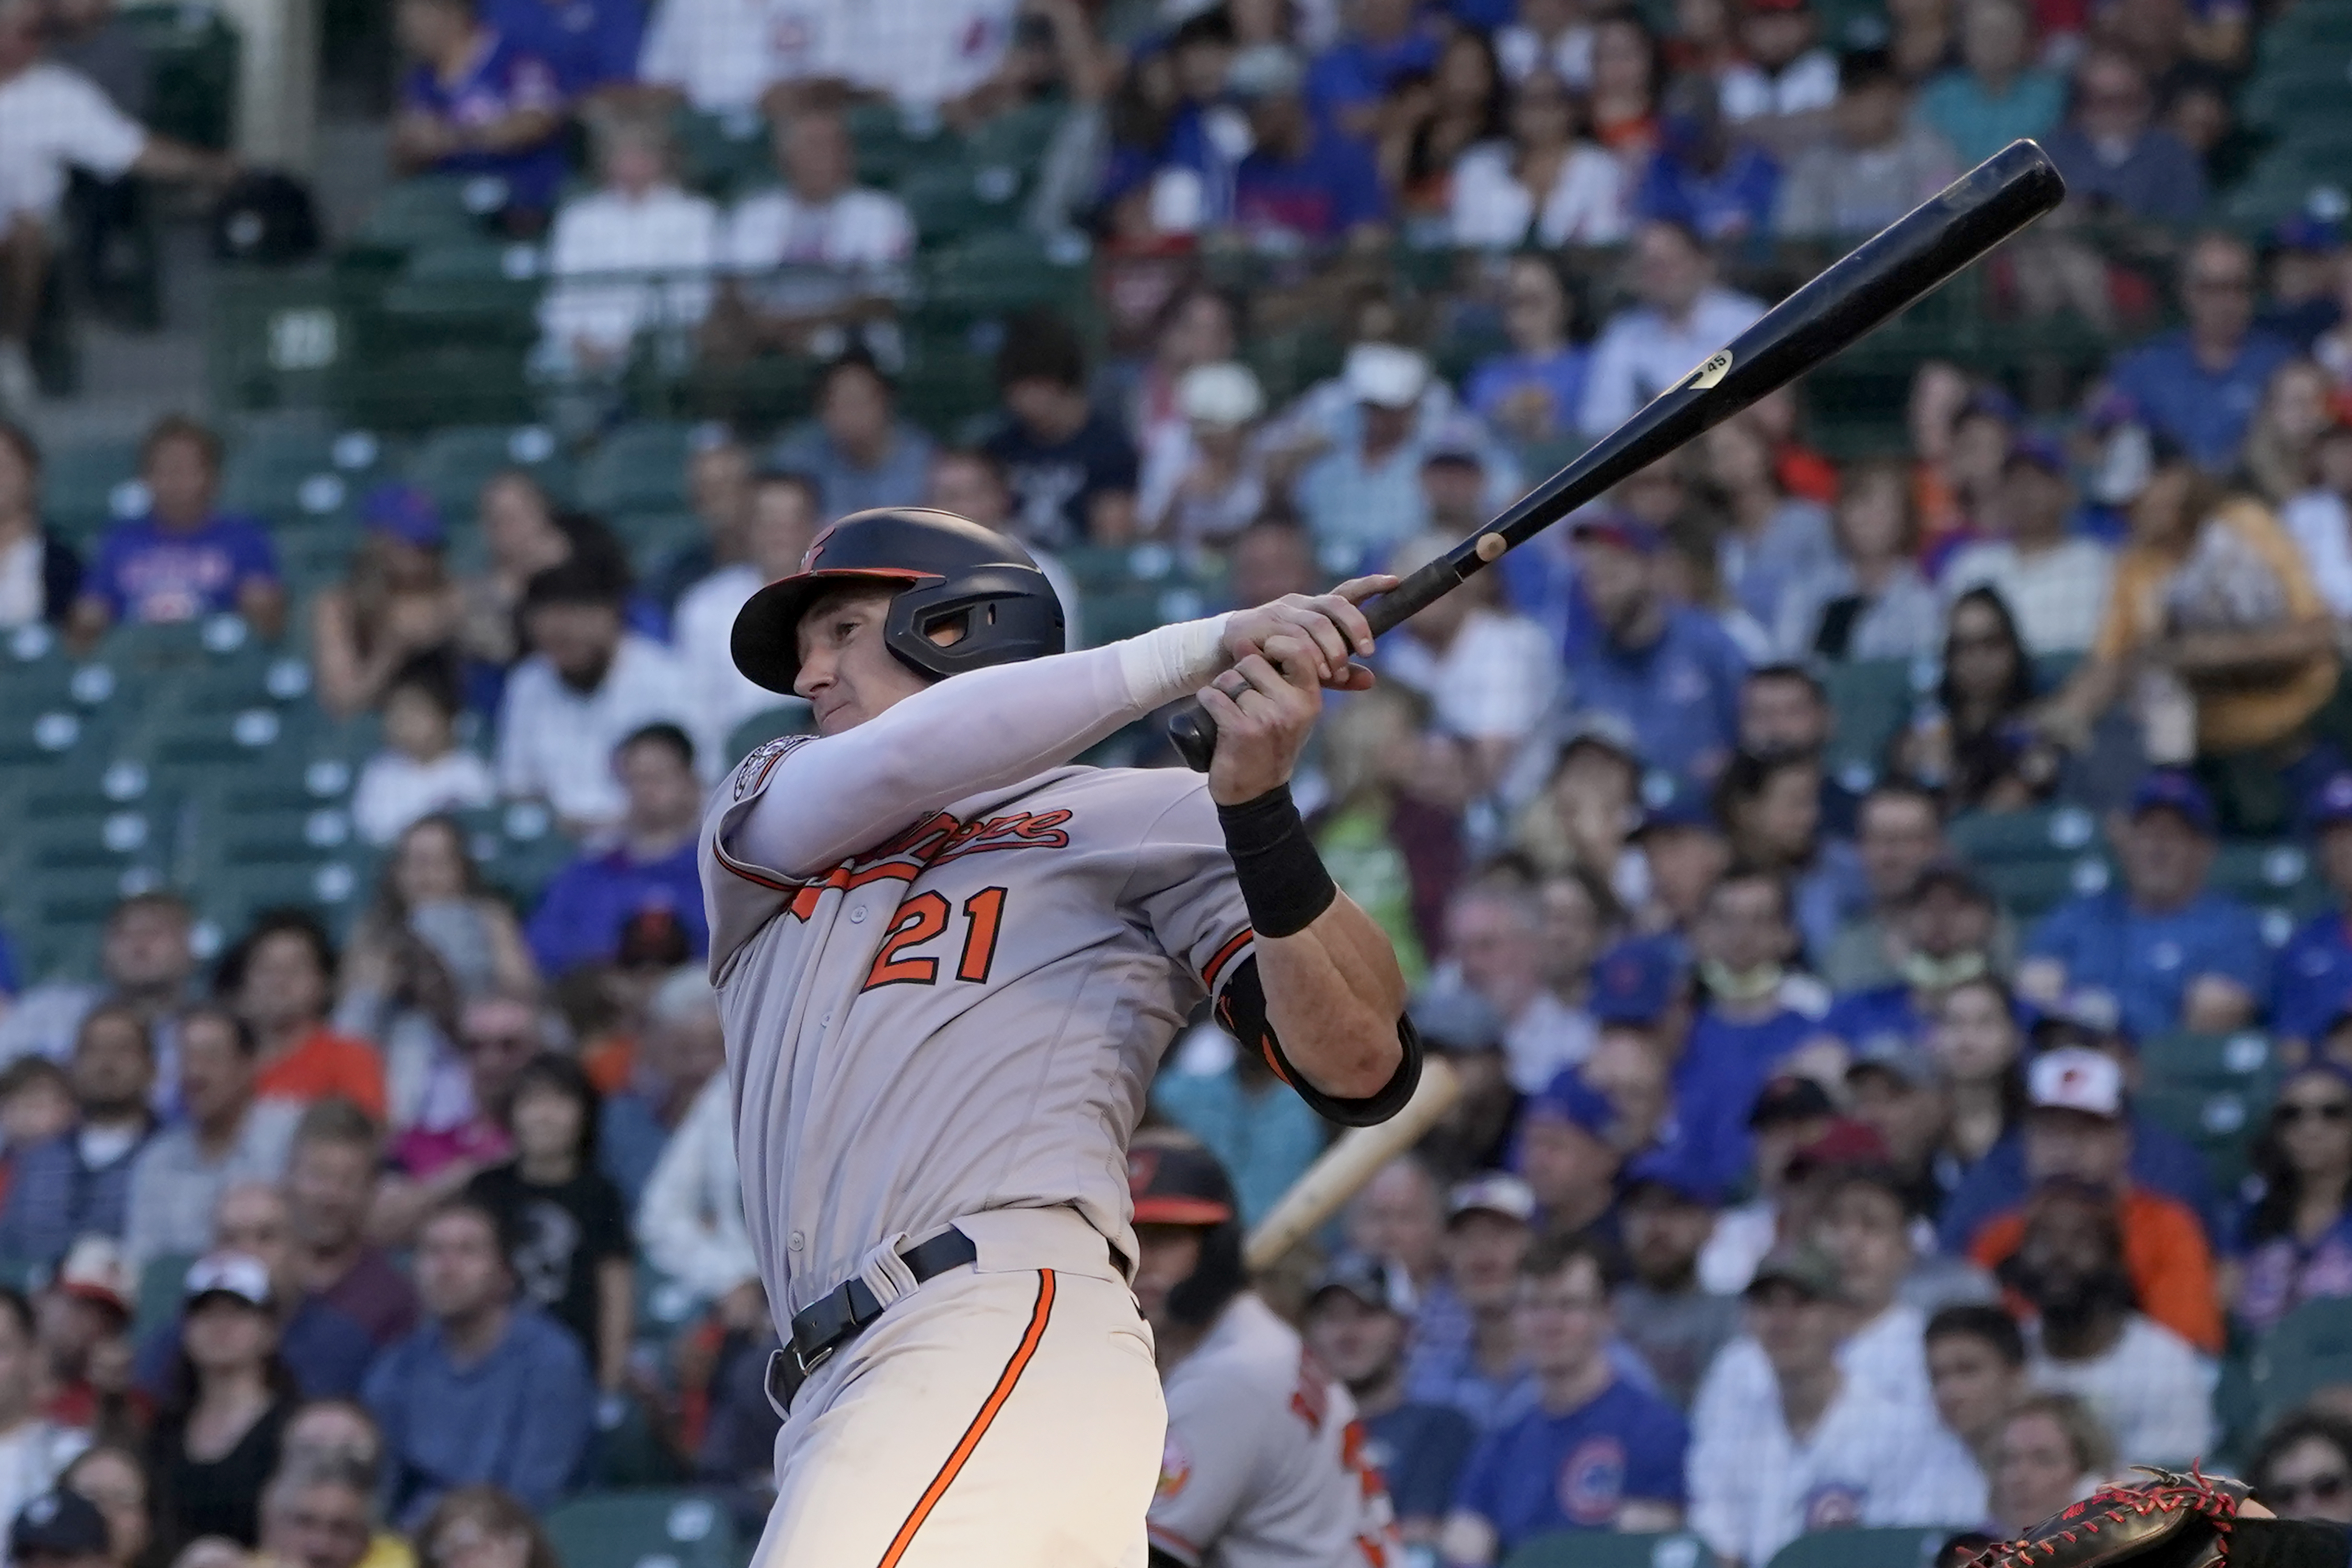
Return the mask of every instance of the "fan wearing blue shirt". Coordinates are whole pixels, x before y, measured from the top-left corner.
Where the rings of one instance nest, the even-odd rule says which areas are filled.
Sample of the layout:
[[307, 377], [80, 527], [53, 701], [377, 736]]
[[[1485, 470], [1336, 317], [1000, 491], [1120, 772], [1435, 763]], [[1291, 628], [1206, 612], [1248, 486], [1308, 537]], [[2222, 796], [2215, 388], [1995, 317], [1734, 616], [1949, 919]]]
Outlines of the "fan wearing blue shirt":
[[677, 921], [695, 957], [707, 951], [709, 937], [695, 854], [702, 795], [691, 742], [677, 725], [657, 722], [636, 731], [613, 750], [613, 770], [622, 784], [626, 802], [616, 844], [572, 861], [550, 882], [524, 932], [541, 973], [552, 978], [614, 957], [625, 929], [647, 910], [666, 911]]
[[2308, 1046], [2321, 1041], [2352, 994], [2352, 772], [2333, 775], [2315, 795], [2308, 815], [2318, 868], [2336, 900], [2336, 906], [2315, 916], [2294, 934], [2277, 957], [2271, 1015], [2273, 1031], [2283, 1040]]
[[1296, 53], [1282, 45], [1265, 44], [1241, 52], [1228, 71], [1227, 91], [1246, 109], [1255, 146], [1234, 172], [1231, 223], [1254, 241], [1270, 247], [1325, 245], [1375, 237], [1388, 216], [1388, 199], [1368, 151], [1315, 116], [1303, 94], [1304, 70]]
[[1906, 1045], [1917, 1046], [1950, 989], [1988, 973], [1999, 915], [1993, 897], [1967, 868], [1953, 862], [1936, 862], [1921, 871], [1896, 911], [1891, 942], [1902, 978], [1892, 984], [1848, 992], [1835, 997], [1822, 1029], [1857, 1053], [1872, 1039], [1891, 1035]]
[[1354, 1256], [1339, 1258], [1314, 1284], [1300, 1323], [1306, 1348], [1323, 1367], [1349, 1388], [1367, 1438], [1364, 1457], [1385, 1479], [1402, 1537], [1409, 1549], [1433, 1542], [1449, 1508], [1460, 1471], [1476, 1439], [1476, 1429], [1467, 1415], [1449, 1405], [1412, 1400], [1406, 1397], [1403, 1352], [1414, 1303], [1411, 1279], [1398, 1263]]
[[1590, 354], [1569, 341], [1570, 306], [1567, 290], [1551, 259], [1531, 252], [1514, 257], [1509, 263], [1503, 293], [1503, 325], [1511, 351], [1482, 362], [1470, 374], [1464, 394], [1469, 405], [1498, 431], [1522, 442], [1543, 442], [1575, 434], [1577, 413], [1581, 405]]
[[2253, 252], [2231, 235], [2206, 234], [2190, 246], [2182, 264], [2180, 294], [2187, 324], [2118, 359], [2108, 380], [2153, 429], [2179, 442], [2201, 469], [2221, 475], [2235, 468], [2246, 432], [2273, 372], [2297, 354], [2292, 342], [2253, 326], [2257, 274]]
[[1659, 585], [1654, 562], [1661, 542], [1656, 531], [1639, 520], [1613, 510], [1595, 510], [1578, 520], [1572, 535], [1575, 570], [1584, 608], [1564, 650], [1572, 688], [1581, 707], [1618, 715], [1634, 732], [1642, 756], [1654, 767], [1677, 775], [1711, 779], [1727, 761], [1738, 734], [1739, 695], [1747, 661], [1717, 622], [1699, 610], [1668, 601]]
[[646, 8], [640, 0], [487, 0], [483, 12], [488, 24], [522, 53], [543, 59], [553, 71], [557, 86], [567, 99], [579, 99], [604, 89], [634, 82], [646, 24]]
[[2216, 849], [2214, 808], [2203, 789], [2184, 772], [2167, 769], [2147, 773], [2131, 796], [2128, 824], [2116, 843], [2122, 885], [2074, 900], [2053, 911], [2032, 935], [2018, 973], [2018, 992], [2030, 998], [2053, 999], [2071, 987], [2097, 987], [2119, 998], [2125, 1029], [2139, 1039], [2181, 1030], [2223, 1033], [2252, 1023], [2269, 989], [2269, 958], [2253, 910], [2205, 886]]
[[258, 521], [215, 511], [222, 452], [219, 439], [208, 427], [173, 415], [157, 422], [145, 437], [141, 452], [141, 477], [151, 504], [146, 515], [112, 526], [103, 538], [70, 619], [70, 637], [86, 647], [114, 625], [180, 622], [216, 613], [240, 613], [264, 637], [274, 638], [284, 629], [287, 599], [268, 531]]
[[404, 49], [418, 62], [404, 80], [390, 149], [394, 168], [404, 175], [430, 172], [500, 177], [506, 184], [505, 221], [515, 233], [534, 234], [543, 226], [566, 168], [560, 134], [563, 98], [551, 64], [484, 23], [473, 0], [398, 0], [394, 27]]
[[1307, 73], [1306, 91], [1316, 114], [1352, 139], [1367, 142], [1373, 134], [1381, 100], [1401, 79], [1433, 72], [1444, 43], [1441, 34], [1417, 16], [1417, 0], [1358, 0], [1348, 11], [1352, 25], [1328, 47], [1316, 57]]
[[1726, 1189], [1737, 1189], [1747, 1181], [1753, 1159], [1749, 1117], [1760, 1090], [1795, 1052], [1821, 1034], [1830, 998], [1817, 980], [1789, 968], [1797, 947], [1787, 882], [1776, 873], [1735, 868], [1711, 888], [1691, 937], [1704, 997], [1674, 1080], [1677, 1107], [1690, 1134], [1693, 1165]]
[[1574, 1530], [1657, 1531], [1679, 1528], [1685, 1506], [1684, 1461], [1690, 1434], [1683, 1417], [1656, 1395], [1640, 1392], [1620, 1378], [1605, 1351], [1612, 1331], [1608, 1270], [1595, 1243], [1570, 1237], [1538, 1242], [1521, 1265], [1514, 1323], [1537, 1385], [1535, 1405], [1484, 1437], [1464, 1470], [1439, 1545], [1440, 1559], [1453, 1564], [1490, 1565], [1538, 1533]]
[[1735, 138], [1724, 122], [1716, 89], [1709, 79], [1694, 74], [1671, 88], [1660, 145], [1632, 199], [1636, 217], [1681, 224], [1711, 244], [1770, 236], [1782, 171], [1769, 153], [1749, 138]]

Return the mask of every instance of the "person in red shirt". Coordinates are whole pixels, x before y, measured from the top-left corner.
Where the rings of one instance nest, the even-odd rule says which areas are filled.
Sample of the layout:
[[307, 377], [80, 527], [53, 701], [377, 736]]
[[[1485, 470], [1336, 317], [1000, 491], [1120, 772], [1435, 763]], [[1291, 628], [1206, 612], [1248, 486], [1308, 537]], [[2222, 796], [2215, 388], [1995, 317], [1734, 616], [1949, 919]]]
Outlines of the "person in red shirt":
[[215, 992], [248, 1025], [260, 1047], [255, 1093], [258, 1099], [293, 1101], [305, 1106], [332, 1096], [348, 1100], [380, 1123], [386, 1117], [387, 1100], [383, 1061], [373, 1047], [332, 1031], [325, 1019], [332, 994], [336, 953], [330, 937], [315, 917], [296, 909], [262, 912], [242, 940], [223, 957], [215, 975]]
[[[2029, 1069], [2023, 1156], [2029, 1182], [2036, 1187], [2052, 1181], [2072, 1182], [2115, 1195], [2126, 1270], [2144, 1313], [2210, 1355], [2221, 1352], [2224, 1328], [2214, 1260], [2199, 1219], [2186, 1205], [2129, 1180], [2132, 1139], [2121, 1068], [2113, 1058], [2085, 1047], [2065, 1047], [2042, 1052]], [[2022, 1206], [1996, 1215], [1978, 1230], [1968, 1251], [1978, 1265], [1996, 1272], [2016, 1253], [2025, 1233], [2028, 1215]], [[2012, 1309], [2030, 1314], [2030, 1304], [2013, 1299]]]

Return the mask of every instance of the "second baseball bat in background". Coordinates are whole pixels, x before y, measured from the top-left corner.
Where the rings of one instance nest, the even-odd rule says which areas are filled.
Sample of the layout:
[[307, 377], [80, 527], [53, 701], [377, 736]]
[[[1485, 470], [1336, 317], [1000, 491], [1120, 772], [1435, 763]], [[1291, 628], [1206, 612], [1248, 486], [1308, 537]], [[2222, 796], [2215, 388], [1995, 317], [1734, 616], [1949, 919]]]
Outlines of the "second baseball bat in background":
[[1244, 1240], [1244, 1262], [1253, 1273], [1271, 1267], [1343, 1207], [1389, 1161], [1411, 1149], [1439, 1121], [1460, 1096], [1462, 1086], [1449, 1061], [1433, 1054], [1425, 1058], [1417, 1089], [1397, 1114], [1385, 1122], [1351, 1129], [1340, 1135], [1302, 1174], [1250, 1231]]
[[[1391, 628], [1532, 536], [1768, 394], [1834, 356], [2061, 203], [2066, 191], [2048, 154], [2031, 140], [2014, 142], [1820, 274], [1492, 522], [1363, 607], [1375, 635]], [[1169, 726], [1172, 742], [1193, 770], [1206, 772], [1214, 752], [1215, 726], [1196, 700], [1181, 707]]]

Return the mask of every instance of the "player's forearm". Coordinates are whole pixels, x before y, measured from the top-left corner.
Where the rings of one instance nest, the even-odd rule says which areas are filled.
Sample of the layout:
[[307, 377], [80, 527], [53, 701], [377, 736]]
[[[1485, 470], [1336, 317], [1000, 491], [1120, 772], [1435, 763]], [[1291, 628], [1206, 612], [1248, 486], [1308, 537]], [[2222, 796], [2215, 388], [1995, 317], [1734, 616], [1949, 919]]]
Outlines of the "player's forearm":
[[1324, 1094], [1342, 1100], [1368, 1100], [1388, 1086], [1403, 1060], [1397, 1020], [1403, 1012], [1408, 989], [1387, 935], [1343, 892], [1306, 928], [1289, 936], [1259, 936], [1254, 945], [1268, 1017], [1292, 1068]]
[[789, 754], [751, 812], [727, 832], [726, 847], [736, 857], [791, 876], [813, 875], [953, 801], [1059, 766], [1124, 725], [1195, 689], [1223, 668], [1223, 616], [1170, 626], [1100, 647], [978, 670], [939, 682], [851, 730], [804, 743]]

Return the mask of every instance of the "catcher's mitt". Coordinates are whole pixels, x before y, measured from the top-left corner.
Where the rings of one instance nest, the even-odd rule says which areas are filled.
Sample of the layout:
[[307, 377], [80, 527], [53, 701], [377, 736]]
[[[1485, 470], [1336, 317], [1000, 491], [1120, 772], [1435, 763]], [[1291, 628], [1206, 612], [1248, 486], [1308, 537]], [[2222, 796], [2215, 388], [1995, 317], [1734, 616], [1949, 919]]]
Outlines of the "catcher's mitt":
[[2131, 1558], [2137, 1568], [2218, 1568], [2230, 1561], [2232, 1535], [2240, 1526], [2239, 1512], [2252, 1489], [2237, 1479], [2140, 1467], [2151, 1479], [2139, 1484], [2105, 1487], [2039, 1524], [2020, 1540], [1998, 1543], [1977, 1557], [1970, 1568], [2105, 1568]]

